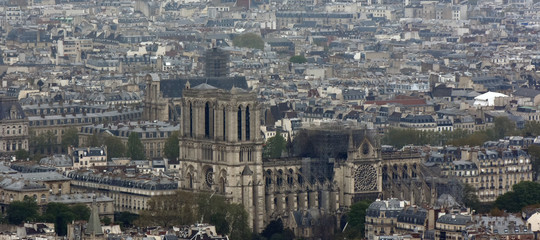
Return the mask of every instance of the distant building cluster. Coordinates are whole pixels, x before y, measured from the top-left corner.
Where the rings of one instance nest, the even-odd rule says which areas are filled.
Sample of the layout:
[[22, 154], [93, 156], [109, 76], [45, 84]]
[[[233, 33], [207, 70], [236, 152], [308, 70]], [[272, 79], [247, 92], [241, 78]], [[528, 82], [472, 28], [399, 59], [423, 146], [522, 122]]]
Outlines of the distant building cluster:
[[[344, 226], [351, 206], [362, 199], [375, 201], [367, 210], [365, 235], [369, 239], [533, 239], [537, 228], [537, 213], [524, 212], [524, 216], [482, 216], [464, 208], [463, 189], [472, 189], [482, 204], [493, 202], [519, 183], [538, 179], [530, 149], [540, 145], [539, 131], [540, 117], [540, 3], [532, 0], [468, 0], [436, 1], [414, 0], [306, 0], [136, 1], [36, 0], [30, 1], [0, 0], [0, 161], [0, 210], [3, 215], [10, 203], [30, 197], [42, 208], [49, 203], [86, 204], [96, 212], [87, 223], [70, 223], [68, 238], [103, 237], [110, 233], [120, 234], [119, 227], [99, 227], [99, 218], [113, 218], [116, 211], [136, 214], [148, 209], [150, 199], [183, 191], [219, 194], [232, 203], [242, 204], [248, 215], [248, 226], [259, 233], [272, 221], [278, 219], [300, 239], [324, 239], [317, 227], [323, 219], [333, 219], [332, 227]], [[166, 239], [227, 239], [217, 234], [214, 226], [194, 225], [163, 234], [160, 228], [148, 230], [148, 234]], [[418, 147], [411, 143], [383, 145], [381, 139], [398, 130], [411, 134], [440, 137], [435, 141]], [[27, 224], [13, 231], [54, 235], [47, 223]], [[467, 145], [452, 140], [464, 140], [509, 130], [492, 139]], [[128, 143], [134, 135], [138, 145]]]
[[438, 239], [536, 239], [536, 231], [535, 227], [538, 223], [537, 217], [512, 215], [498, 216], [489, 216], [473, 215], [469, 212], [459, 207], [453, 199], [446, 196], [438, 200], [437, 204], [428, 208], [411, 205], [408, 202], [396, 199], [381, 200], [377, 200], [368, 207], [366, 211], [365, 226], [366, 239]]

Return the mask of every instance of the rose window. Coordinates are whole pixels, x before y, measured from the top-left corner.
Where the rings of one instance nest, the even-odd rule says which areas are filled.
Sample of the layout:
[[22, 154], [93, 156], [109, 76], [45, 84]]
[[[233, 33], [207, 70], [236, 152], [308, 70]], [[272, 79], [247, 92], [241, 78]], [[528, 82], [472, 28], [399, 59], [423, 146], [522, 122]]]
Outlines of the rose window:
[[375, 169], [372, 165], [366, 164], [360, 164], [356, 169], [354, 173], [354, 188], [356, 192], [371, 191], [376, 190], [377, 188], [377, 174]]

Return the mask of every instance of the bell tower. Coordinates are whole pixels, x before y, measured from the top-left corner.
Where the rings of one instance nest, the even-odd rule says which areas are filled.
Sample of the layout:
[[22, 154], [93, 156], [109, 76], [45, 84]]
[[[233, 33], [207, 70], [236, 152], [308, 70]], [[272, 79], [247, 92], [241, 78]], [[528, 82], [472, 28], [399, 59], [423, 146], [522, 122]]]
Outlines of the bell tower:
[[186, 190], [198, 192], [214, 192], [222, 195], [232, 202], [243, 204], [249, 215], [249, 222], [254, 231], [261, 231], [264, 227], [263, 223], [264, 209], [264, 188], [262, 158], [262, 138], [260, 131], [261, 106], [258, 102], [254, 93], [234, 87], [230, 90], [220, 89], [205, 83], [192, 87], [186, 87], [183, 91], [183, 97], [181, 101], [182, 114], [180, 120], [181, 124], [179, 150], [182, 169], [182, 177], [179, 185]]

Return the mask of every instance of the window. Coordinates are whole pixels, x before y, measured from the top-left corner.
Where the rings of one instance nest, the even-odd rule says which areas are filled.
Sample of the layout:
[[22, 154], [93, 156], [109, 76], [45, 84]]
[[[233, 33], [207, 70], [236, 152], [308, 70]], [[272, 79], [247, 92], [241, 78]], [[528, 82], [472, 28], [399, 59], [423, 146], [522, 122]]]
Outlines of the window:
[[193, 112], [192, 105], [190, 102], [189, 107], [189, 127], [190, 129], [189, 128], [190, 137], [193, 137]]
[[246, 133], [246, 140], [250, 140], [250, 113], [249, 106], [247, 106], [246, 109], [245, 117]]
[[244, 150], [245, 149], [241, 148], [239, 154], [239, 161], [242, 162], [244, 161]]
[[209, 104], [208, 101], [205, 105], [205, 113], [204, 117], [205, 125], [205, 130], [204, 135], [205, 133], [205, 138], [209, 138], [210, 136], [210, 113]]
[[223, 111], [223, 118], [222, 127], [223, 141], [227, 140], [226, 139], [226, 111], [224, 106]]
[[238, 140], [242, 140], [242, 111], [240, 105], [238, 108], [237, 117], [238, 121], [237, 122], [237, 130]]

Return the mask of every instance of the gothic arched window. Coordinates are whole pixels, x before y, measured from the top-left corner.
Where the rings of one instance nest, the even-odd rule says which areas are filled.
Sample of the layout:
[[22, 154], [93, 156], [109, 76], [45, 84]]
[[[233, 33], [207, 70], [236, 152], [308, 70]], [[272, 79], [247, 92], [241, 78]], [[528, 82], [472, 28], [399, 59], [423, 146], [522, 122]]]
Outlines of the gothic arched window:
[[238, 107], [237, 118], [238, 119], [237, 124], [238, 125], [237, 128], [238, 140], [242, 140], [242, 113], [241, 106]]
[[204, 118], [205, 124], [205, 137], [208, 138], [210, 137], [210, 112], [209, 105], [208, 101], [205, 105], [205, 114]]
[[193, 137], [193, 110], [192, 105], [190, 102], [189, 109], [189, 127], [190, 129], [189, 128], [190, 137]]
[[226, 110], [224, 106], [223, 111], [223, 118], [222, 127], [223, 133], [222, 131], [223, 137], [223, 141], [227, 140], [226, 139]]
[[250, 113], [249, 106], [247, 106], [246, 109], [245, 117], [246, 133], [246, 140], [250, 140]]

